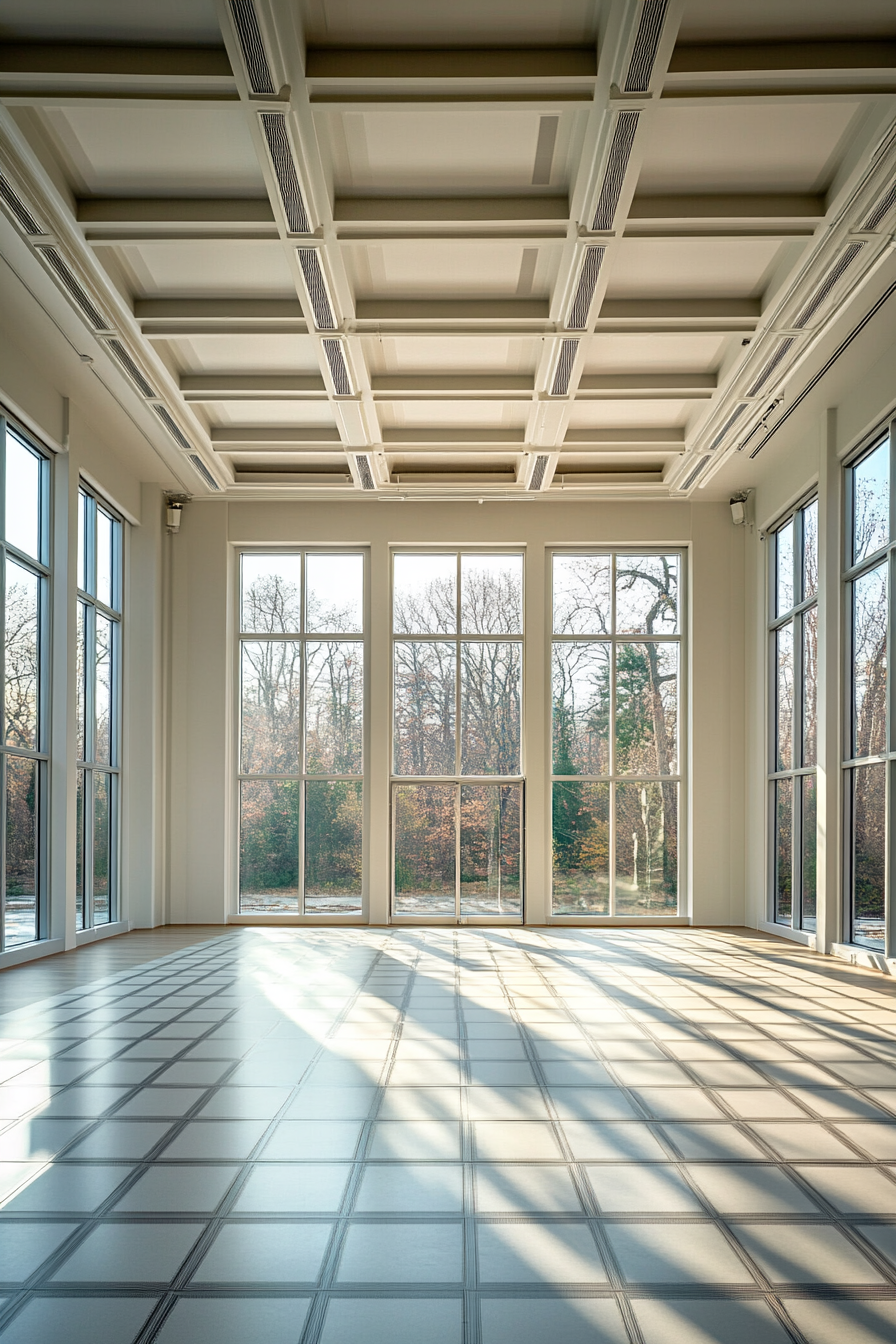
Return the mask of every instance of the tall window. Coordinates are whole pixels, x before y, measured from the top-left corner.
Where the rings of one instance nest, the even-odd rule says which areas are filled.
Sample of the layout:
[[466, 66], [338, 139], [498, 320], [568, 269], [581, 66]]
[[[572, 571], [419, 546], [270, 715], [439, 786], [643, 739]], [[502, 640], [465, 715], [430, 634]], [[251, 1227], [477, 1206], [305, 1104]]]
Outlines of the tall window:
[[890, 625], [890, 574], [896, 553], [891, 512], [892, 444], [888, 435], [846, 470], [847, 534], [846, 608], [847, 612], [849, 694], [845, 749], [846, 845], [849, 901], [848, 921], [851, 940], [877, 950], [886, 950], [887, 803], [896, 753], [896, 736], [888, 706], [887, 647]]
[[522, 768], [521, 735], [523, 600], [523, 557], [521, 553], [395, 553], [393, 569], [393, 775], [394, 913], [467, 917], [479, 915], [521, 917]]
[[77, 787], [76, 928], [80, 930], [106, 924], [118, 918], [118, 863], [121, 775], [121, 713], [122, 521], [87, 488], [80, 488], [78, 500], [77, 645]]
[[585, 553], [553, 555], [552, 754], [553, 911], [555, 915], [625, 916], [675, 914], [678, 907], [678, 822], [681, 773], [679, 728], [680, 630], [680, 554]]
[[817, 805], [816, 801], [818, 509], [817, 499], [794, 512], [772, 535], [770, 574], [770, 654], [773, 676], [769, 807], [772, 820], [771, 860], [774, 921], [800, 929], [816, 929], [816, 869]]
[[277, 554], [245, 554], [241, 557], [240, 732], [240, 817], [239, 906], [241, 912], [341, 914], [362, 909], [362, 859], [364, 682], [364, 557], [362, 553], [292, 552]]
[[2, 594], [5, 638], [3, 652], [4, 726], [0, 767], [2, 774], [2, 892], [0, 896], [0, 951], [47, 937], [45, 907], [46, 811], [48, 744], [48, 624], [49, 538], [48, 519], [49, 461], [0, 416], [0, 447], [3, 495]]

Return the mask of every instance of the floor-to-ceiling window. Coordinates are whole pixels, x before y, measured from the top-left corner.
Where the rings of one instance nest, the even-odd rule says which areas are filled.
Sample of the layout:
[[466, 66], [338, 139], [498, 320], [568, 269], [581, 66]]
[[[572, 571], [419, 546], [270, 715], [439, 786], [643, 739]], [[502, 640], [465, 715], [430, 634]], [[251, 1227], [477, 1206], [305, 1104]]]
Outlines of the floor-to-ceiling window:
[[814, 498], [789, 514], [769, 536], [769, 657], [771, 670], [769, 792], [772, 917], [775, 922], [811, 932], [816, 926], [816, 857], [817, 823], [816, 782], [818, 601], [818, 503]]
[[397, 551], [393, 556], [392, 615], [393, 651], [393, 748], [392, 819], [394, 871], [393, 912], [397, 915], [453, 918], [522, 917], [522, 777], [523, 553]]
[[241, 556], [240, 587], [239, 908], [242, 913], [341, 914], [361, 911], [364, 753], [365, 557], [361, 552], [291, 551], [271, 554], [246, 553]]
[[49, 654], [49, 460], [23, 435], [0, 415], [0, 488], [3, 492], [2, 591], [4, 626], [3, 667], [4, 703], [4, 730], [2, 736], [2, 826], [0, 832], [2, 859], [2, 891], [0, 895], [0, 951], [46, 937], [46, 883]]
[[552, 905], [554, 916], [613, 916], [675, 915], [678, 911], [681, 766], [680, 682], [682, 665], [681, 554], [675, 553], [579, 551], [554, 553], [552, 561], [552, 672], [551, 681], [552, 781], [551, 823], [553, 864]]

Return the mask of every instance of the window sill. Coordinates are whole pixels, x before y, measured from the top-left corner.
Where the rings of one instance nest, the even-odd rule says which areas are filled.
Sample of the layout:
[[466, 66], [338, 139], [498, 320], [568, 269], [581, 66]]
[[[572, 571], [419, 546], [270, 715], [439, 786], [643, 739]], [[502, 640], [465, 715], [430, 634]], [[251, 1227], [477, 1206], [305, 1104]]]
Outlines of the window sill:
[[76, 933], [76, 947], [91, 943], [109, 937], [129, 932], [130, 926], [129, 921], [117, 921], [112, 923], [83, 930]]
[[831, 947], [831, 954], [856, 966], [878, 971], [887, 975], [896, 976], [896, 959], [887, 958], [884, 954], [855, 944], [834, 943]]
[[760, 921], [757, 927], [760, 931], [781, 937], [801, 944], [817, 951], [817, 933], [795, 929], [790, 926], [768, 921]]
[[0, 953], [0, 970], [65, 951], [64, 938], [42, 940], [19, 946]]

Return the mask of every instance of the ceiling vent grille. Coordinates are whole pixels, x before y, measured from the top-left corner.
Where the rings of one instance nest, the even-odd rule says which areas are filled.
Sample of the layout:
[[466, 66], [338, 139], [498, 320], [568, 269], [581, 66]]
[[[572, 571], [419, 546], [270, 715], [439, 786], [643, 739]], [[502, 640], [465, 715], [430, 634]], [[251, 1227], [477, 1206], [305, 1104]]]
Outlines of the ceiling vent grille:
[[273, 95], [275, 91], [260, 29], [252, 0], [230, 0], [230, 7], [234, 25], [240, 45], [251, 89], [254, 94]]
[[192, 454], [192, 446], [166, 407], [162, 405], [155, 405], [153, 409], [171, 436], [182, 449]]
[[376, 487], [368, 456], [364, 454], [356, 454], [354, 459], [358, 477], [360, 488], [365, 491], [373, 491]]
[[856, 242], [848, 245], [830, 268], [822, 282], [797, 315], [793, 323], [794, 328], [799, 329], [805, 328], [830, 296], [839, 281], [864, 247], [864, 243]]
[[40, 235], [43, 231], [40, 225], [24, 201], [5, 176], [0, 173], [0, 197], [15, 220], [24, 233], [28, 235]]
[[158, 397], [158, 393], [153, 389], [124, 345], [117, 339], [107, 341], [107, 348], [125, 371], [143, 396], [150, 399]]
[[625, 93], [646, 93], [649, 89], [651, 77], [666, 13], [668, 0], [645, 0], [641, 13], [639, 25], [625, 82]]
[[568, 391], [574, 363], [579, 345], [579, 339], [564, 339], [561, 343], [560, 351], [551, 388], [551, 396], [565, 396]]
[[220, 484], [216, 481], [199, 455], [191, 452], [189, 459], [199, 474], [210, 488], [215, 491], [220, 492], [221, 488]]
[[685, 479], [680, 487], [682, 491], [688, 490], [695, 482], [702, 473], [710, 459], [709, 456], [703, 456], [695, 467]]
[[749, 403], [740, 403], [728, 417], [709, 445], [709, 450], [712, 451], [718, 447], [728, 433], [748, 408]]
[[636, 111], [627, 111], [618, 114], [613, 132], [606, 169], [596, 208], [592, 227], [596, 231], [606, 231], [612, 228], [639, 121], [640, 114]]
[[110, 329], [110, 325], [97, 308], [58, 250], [54, 247], [39, 246], [37, 250], [54, 274], [59, 283], [95, 331], [106, 331]]
[[777, 348], [767, 361], [759, 375], [748, 390], [746, 395], [752, 397], [759, 393], [785, 358], [796, 341], [796, 337], [787, 337], [779, 343]]
[[298, 255], [310, 304], [314, 315], [315, 325], [318, 330], [333, 330], [337, 326], [316, 248], [298, 248]]
[[541, 490], [543, 486], [549, 462], [549, 455], [540, 454], [536, 456], [530, 481], [527, 490], [536, 492]]
[[310, 232], [309, 222], [292, 151], [287, 132], [285, 114], [277, 112], [261, 112], [260, 117], [289, 230], [296, 235]]
[[883, 220], [896, 203], [896, 182], [880, 198], [860, 227], [861, 231], [870, 232], [876, 231]]
[[343, 347], [342, 342], [334, 338], [330, 338], [323, 341], [323, 345], [329, 368], [336, 396], [352, 396], [353, 388]]
[[588, 247], [586, 250], [577, 287], [568, 314], [567, 327], [572, 330], [584, 330], [587, 326], [588, 316], [599, 276], [606, 248], [602, 247]]

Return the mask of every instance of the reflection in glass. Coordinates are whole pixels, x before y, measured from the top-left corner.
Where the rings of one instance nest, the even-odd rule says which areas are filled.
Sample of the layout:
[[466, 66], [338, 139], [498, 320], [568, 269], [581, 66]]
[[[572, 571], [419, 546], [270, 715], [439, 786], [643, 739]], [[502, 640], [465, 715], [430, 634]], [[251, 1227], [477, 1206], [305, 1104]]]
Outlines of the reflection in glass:
[[793, 621], [776, 631], [775, 642], [776, 656], [776, 770], [791, 770], [793, 763], [793, 720], [794, 706]]
[[611, 632], [612, 606], [611, 557], [607, 555], [568, 555], [558, 554], [553, 556], [553, 630], [555, 634], [580, 635], [605, 635]]
[[677, 772], [678, 644], [651, 642], [617, 645], [615, 738], [616, 742], [616, 773], [673, 774]]
[[304, 822], [304, 900], [306, 913], [339, 913], [359, 910], [361, 906], [362, 858], [362, 785], [360, 781], [337, 780], [315, 780], [306, 783]]
[[774, 884], [775, 898], [775, 922], [790, 924], [792, 914], [792, 847], [793, 825], [793, 778], [775, 780], [775, 835], [774, 854], [775, 876]]
[[794, 606], [794, 521], [793, 517], [775, 533], [776, 595], [776, 616], [782, 616]]
[[804, 601], [816, 595], [818, 586], [818, 501], [814, 500], [802, 510], [803, 538], [803, 567], [802, 576], [803, 588], [802, 597]]
[[83, 491], [79, 491], [78, 500], [78, 538], [77, 561], [77, 587], [83, 591], [87, 590], [86, 521], [88, 505], [88, 500]]
[[802, 796], [802, 857], [801, 868], [802, 880], [801, 903], [801, 927], [805, 930], [814, 931], [816, 927], [817, 883], [817, 804], [815, 775], [801, 776]]
[[619, 554], [616, 558], [616, 633], [675, 634], [678, 627], [678, 586], [679, 558], [674, 555], [633, 556]]
[[86, 772], [80, 768], [77, 772], [76, 789], [76, 819], [75, 892], [76, 930], [82, 930], [85, 926], [85, 870], [84, 866], [85, 846], [85, 806]]
[[7, 744], [39, 750], [39, 577], [7, 558], [6, 569], [5, 708]]
[[448, 641], [402, 642], [394, 645], [394, 770], [397, 775], [454, 775], [455, 767], [456, 645]]
[[274, 774], [298, 773], [300, 769], [301, 727], [300, 713], [301, 695], [301, 646], [297, 641], [278, 640], [274, 641], [243, 641], [242, 648], [241, 768], [244, 772]]
[[110, 906], [111, 844], [111, 777], [103, 771], [93, 771], [94, 812], [93, 824], [93, 924], [108, 923], [111, 918]]
[[86, 679], [87, 657], [86, 641], [87, 633], [87, 609], [85, 604], [79, 601], [77, 605], [76, 626], [76, 699], [77, 711], [76, 734], [76, 756], [78, 760], [86, 760]]
[[522, 590], [523, 558], [521, 554], [499, 555], [474, 553], [461, 555], [461, 631], [465, 634], [522, 634]]
[[813, 607], [805, 611], [802, 624], [803, 634], [803, 690], [802, 765], [807, 766], [816, 765], [817, 749], [817, 664], [818, 642], [818, 616], [817, 607]]
[[99, 601], [111, 608], [116, 605], [113, 599], [113, 520], [100, 508], [96, 508], [96, 595]]
[[39, 456], [28, 448], [15, 434], [7, 429], [5, 481], [6, 500], [5, 511], [5, 535], [7, 542], [28, 556], [40, 561], [40, 494], [42, 462]]
[[850, 829], [852, 882], [852, 937], [854, 942], [882, 951], [885, 946], [886, 878], [886, 766], [884, 762], [850, 770], [852, 789], [852, 825]]
[[886, 566], [881, 565], [857, 578], [852, 584], [853, 662], [853, 729], [852, 756], [860, 758], [883, 752], [886, 745], [886, 643], [888, 608]]
[[520, 726], [522, 659], [522, 646], [519, 642], [476, 641], [466, 640], [461, 645], [461, 772], [466, 775], [514, 775], [520, 773]]
[[30, 759], [7, 755], [6, 767], [5, 946], [9, 947], [35, 941], [38, 935], [37, 870], [37, 763]]
[[456, 823], [456, 787], [450, 784], [399, 785], [395, 790], [395, 891], [394, 906], [396, 913], [454, 914], [456, 865], [455, 831]]
[[305, 722], [306, 736], [306, 773], [360, 774], [362, 769], [363, 675], [363, 645], [357, 641], [333, 642], [307, 645]]
[[605, 915], [609, 913], [609, 864], [610, 850], [609, 817], [610, 785], [605, 783], [572, 782], [554, 782], [552, 789], [552, 830], [553, 914]]
[[889, 539], [890, 528], [889, 509], [890, 481], [889, 442], [885, 440], [851, 469], [853, 493], [852, 544], [852, 563], [857, 563], [886, 544]]
[[270, 555], [244, 554], [241, 560], [241, 627], [244, 631], [263, 633], [293, 633], [301, 630], [301, 556], [296, 554]]
[[627, 782], [616, 785], [616, 856], [615, 889], [617, 914], [626, 915], [662, 913], [675, 914], [678, 905], [677, 815], [678, 783]]
[[111, 620], [97, 612], [95, 617], [96, 629], [95, 663], [96, 667], [95, 694], [95, 759], [98, 763], [111, 764], [111, 736], [113, 705], [112, 663], [113, 659], [113, 624]]
[[461, 914], [521, 915], [521, 787], [517, 785], [461, 785], [460, 795], [460, 890]]
[[399, 553], [394, 556], [393, 627], [396, 634], [453, 634], [457, 628], [457, 556], [453, 554], [417, 554]]
[[557, 775], [605, 775], [609, 773], [610, 665], [610, 643], [596, 642], [554, 643], [552, 662], [552, 716], [553, 772]]
[[239, 902], [241, 912], [299, 913], [298, 870], [299, 801], [301, 785], [299, 781], [243, 780], [240, 787], [241, 808]]
[[364, 563], [362, 555], [329, 554], [323, 553], [306, 555], [306, 631], [326, 633], [359, 633], [363, 630]]

